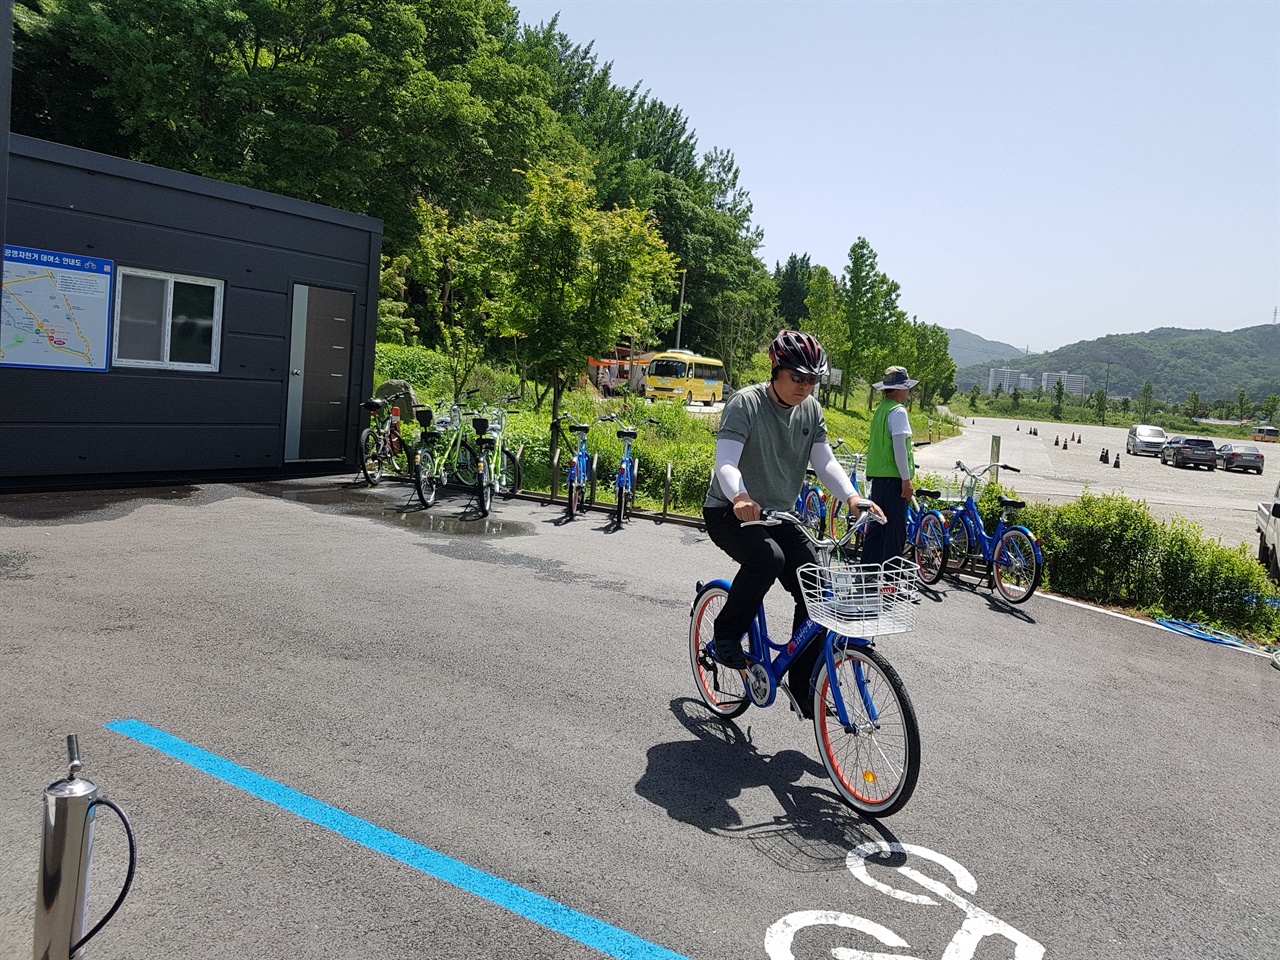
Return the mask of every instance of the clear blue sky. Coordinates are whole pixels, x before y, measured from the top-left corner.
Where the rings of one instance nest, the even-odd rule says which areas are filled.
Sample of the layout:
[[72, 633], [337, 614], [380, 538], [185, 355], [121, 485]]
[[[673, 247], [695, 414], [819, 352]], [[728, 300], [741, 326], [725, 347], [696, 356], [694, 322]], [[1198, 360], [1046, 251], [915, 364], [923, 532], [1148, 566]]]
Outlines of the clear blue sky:
[[798, 0], [513, 0], [525, 22], [540, 23], [560, 11], [560, 29], [613, 64], [616, 84], [640, 82], [659, 99], [684, 111], [703, 151], [715, 146], [733, 150], [765, 239], [760, 254], [770, 268], [794, 251], [839, 272], [856, 237], [865, 236], [878, 254], [880, 268], [902, 286], [901, 306], [918, 319], [1039, 351], [1084, 339], [1167, 326], [1231, 330], [1270, 322], [1280, 299], [1280, 1], [1029, 2], [813, 2]]

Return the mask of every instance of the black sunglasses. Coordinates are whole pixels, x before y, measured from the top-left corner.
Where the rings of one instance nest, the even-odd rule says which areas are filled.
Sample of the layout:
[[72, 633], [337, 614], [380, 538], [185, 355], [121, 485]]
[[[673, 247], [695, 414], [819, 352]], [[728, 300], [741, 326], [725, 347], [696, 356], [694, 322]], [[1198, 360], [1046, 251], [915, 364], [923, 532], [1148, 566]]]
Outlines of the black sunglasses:
[[792, 382], [797, 385], [802, 384], [813, 386], [817, 384], [820, 378], [816, 376], [806, 375], [799, 374], [793, 371], [789, 371], [790, 377]]

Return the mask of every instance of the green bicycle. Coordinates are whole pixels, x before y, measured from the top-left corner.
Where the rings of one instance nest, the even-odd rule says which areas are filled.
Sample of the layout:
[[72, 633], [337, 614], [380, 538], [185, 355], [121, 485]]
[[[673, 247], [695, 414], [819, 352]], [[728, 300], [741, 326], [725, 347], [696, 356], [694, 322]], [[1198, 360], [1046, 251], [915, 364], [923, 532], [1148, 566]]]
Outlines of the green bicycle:
[[448, 415], [431, 418], [430, 409], [420, 420], [430, 422], [430, 429], [424, 428], [414, 459], [413, 476], [417, 496], [423, 508], [429, 508], [436, 503], [441, 489], [452, 479], [463, 486], [478, 487], [481, 474], [477, 468], [481, 461], [479, 450], [463, 435], [462, 414], [457, 403], [451, 403], [445, 408], [442, 402], [441, 407], [450, 411]]

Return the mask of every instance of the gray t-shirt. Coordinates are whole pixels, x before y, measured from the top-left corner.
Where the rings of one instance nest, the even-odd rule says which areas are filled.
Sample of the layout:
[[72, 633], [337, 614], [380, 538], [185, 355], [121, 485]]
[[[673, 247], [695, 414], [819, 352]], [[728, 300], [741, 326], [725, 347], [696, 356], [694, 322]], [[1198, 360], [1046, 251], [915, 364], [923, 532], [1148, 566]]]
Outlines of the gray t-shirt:
[[[746, 492], [765, 509], [792, 510], [803, 483], [812, 445], [828, 440], [824, 417], [819, 402], [811, 395], [794, 407], [784, 408], [770, 397], [767, 384], [757, 384], [735, 393], [725, 406], [716, 438], [741, 442], [744, 446], [738, 465]], [[722, 493], [718, 478], [713, 474], [704, 505], [710, 507], [726, 507], [730, 502]]]

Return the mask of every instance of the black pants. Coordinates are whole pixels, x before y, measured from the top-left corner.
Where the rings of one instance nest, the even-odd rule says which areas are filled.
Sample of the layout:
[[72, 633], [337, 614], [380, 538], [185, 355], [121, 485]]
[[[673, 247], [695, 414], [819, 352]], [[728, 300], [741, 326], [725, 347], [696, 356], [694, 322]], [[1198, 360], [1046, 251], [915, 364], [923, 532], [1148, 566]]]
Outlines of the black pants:
[[882, 563], [889, 559], [902, 555], [906, 539], [906, 518], [909, 501], [902, 498], [902, 480], [897, 477], [876, 477], [870, 479], [870, 499], [883, 510], [888, 522], [882, 525], [873, 521], [868, 525], [862, 552], [862, 563]]
[[[780, 581], [796, 602], [792, 633], [805, 621], [807, 614], [796, 571], [803, 564], [816, 562], [816, 553], [799, 529], [787, 522], [774, 526], [743, 526], [730, 508], [703, 508], [707, 531], [712, 541], [741, 566], [734, 578], [726, 601], [715, 622], [714, 633], [717, 644], [724, 640], [741, 643], [766, 594], [775, 581]], [[811, 643], [787, 669], [788, 683], [796, 697], [808, 705], [808, 685], [814, 664], [821, 652], [821, 643]]]

